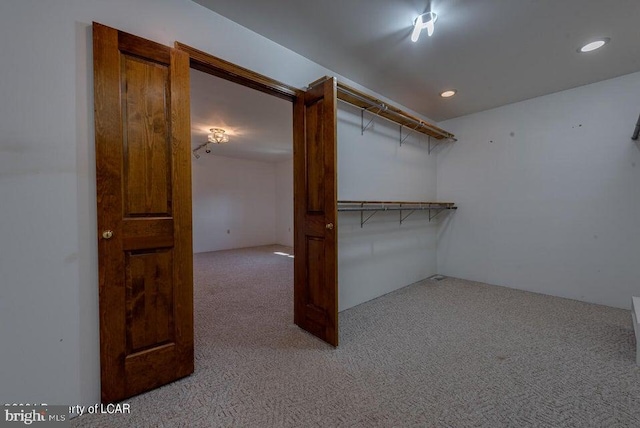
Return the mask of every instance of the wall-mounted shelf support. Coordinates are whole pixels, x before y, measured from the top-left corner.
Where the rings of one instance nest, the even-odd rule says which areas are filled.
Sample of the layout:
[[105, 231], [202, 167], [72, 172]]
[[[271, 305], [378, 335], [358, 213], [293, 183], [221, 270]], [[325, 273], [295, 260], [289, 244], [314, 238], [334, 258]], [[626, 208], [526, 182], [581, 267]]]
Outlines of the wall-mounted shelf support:
[[636, 124], [635, 129], [633, 133], [631, 138], [634, 140], [638, 140], [638, 139], [640, 132], [640, 115]]
[[409, 136], [421, 128], [424, 125], [420, 124], [419, 126], [413, 128], [409, 127], [410, 131], [411, 132], [407, 133], [403, 138], [402, 134], [402, 130], [405, 125], [401, 124], [400, 125], [400, 133], [399, 142], [401, 147], [403, 143], [404, 143]]
[[[456, 210], [457, 208], [453, 202], [415, 202], [383, 201], [338, 201], [338, 206], [337, 210], [340, 212], [360, 212], [360, 218], [361, 228], [377, 213], [381, 211], [399, 211], [400, 225], [411, 215], [417, 211], [428, 211], [429, 222], [445, 210]], [[409, 213], [403, 216], [403, 211]]]
[[399, 211], [400, 217], [400, 225], [412, 214], [416, 211], [415, 210], [411, 210], [407, 215], [403, 217], [402, 213], [404, 212], [401, 210]]
[[430, 136], [429, 135], [428, 142], [428, 152], [429, 154], [437, 147], [442, 144], [442, 142], [438, 140], [434, 143], [436, 144], [433, 143]]
[[[375, 117], [379, 115], [379, 113], [385, 110], [386, 106], [383, 104], [379, 106], [372, 106], [364, 108], [361, 109], [361, 135], [364, 135], [364, 133], [372, 124]], [[364, 112], [367, 111], [377, 109], [377, 112], [372, 112], [373, 116], [365, 126], [364, 123]]]
[[[432, 215], [431, 211], [429, 211], [429, 221], [430, 221], [440, 214], [440, 213], [444, 211], [446, 209], [442, 208], [444, 209], [436, 209], [434, 214]], [[456, 208], [449, 208], [452, 209], [458, 209]]]
[[366, 219], [362, 218], [364, 217], [364, 211], [360, 211], [360, 217], [361, 229], [365, 223], [375, 215], [378, 211], [374, 211], [366, 217]]

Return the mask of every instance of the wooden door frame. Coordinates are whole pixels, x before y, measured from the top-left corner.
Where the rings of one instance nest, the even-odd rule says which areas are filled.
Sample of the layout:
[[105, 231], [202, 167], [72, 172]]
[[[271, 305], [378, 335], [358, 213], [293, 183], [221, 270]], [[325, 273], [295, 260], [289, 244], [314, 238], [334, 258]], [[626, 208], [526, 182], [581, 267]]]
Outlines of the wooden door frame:
[[[177, 41], [173, 47], [188, 54], [191, 68], [201, 71], [291, 102], [293, 118], [292, 130], [294, 154], [293, 159], [294, 180], [297, 171], [306, 168], [305, 156], [296, 156], [296, 140], [305, 141], [304, 121], [301, 126], [300, 120], [304, 120], [305, 99], [307, 92], [227, 61]], [[333, 281], [335, 287], [334, 292], [335, 314], [332, 318], [332, 326], [331, 333], [327, 337], [310, 327], [314, 323], [302, 322], [303, 318], [308, 321], [301, 312], [301, 306], [298, 300], [307, 293], [306, 288], [300, 288], [301, 279], [307, 276], [310, 264], [308, 260], [297, 258], [294, 267], [294, 323], [315, 336], [334, 346], [338, 345], [337, 303], [338, 297], [338, 284], [337, 280], [338, 266], [336, 256], [333, 262], [335, 277]], [[304, 216], [298, 216], [296, 200], [296, 184], [294, 181], [294, 222], [293, 226], [294, 244], [294, 252], [299, 240], [299, 234], [306, 230], [307, 222]], [[310, 84], [309, 88], [319, 82], [331, 80], [333, 86], [334, 98], [333, 113], [337, 110], [335, 103], [337, 95], [337, 79], [325, 76]], [[334, 234], [334, 244], [337, 252], [337, 230], [334, 230], [334, 222], [337, 226], [337, 212], [334, 212], [325, 228], [332, 230]], [[334, 164], [334, 172], [333, 185], [336, 186], [335, 192], [337, 200], [337, 178]], [[337, 130], [334, 116], [333, 145], [337, 143], [335, 136]], [[338, 153], [333, 153], [334, 163]], [[303, 257], [306, 252], [302, 249]]]
[[263, 75], [237, 65], [177, 41], [176, 40], [174, 47], [179, 50], [185, 52], [189, 55], [191, 68], [234, 82], [289, 101], [293, 103], [299, 97], [303, 96], [304, 91]]
[[[300, 118], [296, 119], [296, 115], [304, 114], [304, 105], [307, 92], [302, 89], [296, 88], [227, 61], [177, 41], [173, 46], [178, 50], [188, 53], [191, 68], [204, 72], [291, 102], [294, 120], [292, 125], [294, 153], [293, 160], [294, 179], [297, 170], [303, 169], [304, 156], [296, 156], [296, 139], [302, 141], [306, 138], [304, 129], [300, 128]], [[337, 281], [337, 257], [334, 261], [335, 271], [335, 315], [333, 319], [334, 333], [328, 340], [315, 332], [305, 323], [301, 322], [303, 314], [299, 313], [300, 305], [296, 303], [303, 294], [299, 286], [299, 280], [307, 275], [308, 262], [296, 257], [296, 263], [294, 263], [294, 323], [335, 347], [338, 343], [337, 328], [337, 300], [338, 296]], [[294, 238], [294, 252], [299, 233], [305, 230], [305, 223], [300, 216], [294, 212], [293, 234]], [[336, 87], [336, 78], [324, 77], [313, 83], [309, 87], [318, 82], [332, 79], [335, 95]], [[296, 193], [294, 184], [294, 211], [296, 211]], [[337, 224], [336, 212], [330, 221]], [[334, 185], [337, 186], [337, 176], [334, 176]], [[330, 228], [333, 230], [333, 223]], [[334, 104], [334, 113], [336, 108]]]
[[[304, 100], [305, 91], [283, 83], [271, 78], [232, 63], [182, 43], [177, 40], [174, 44], [175, 49], [188, 53], [190, 60], [190, 67], [197, 70], [262, 92], [291, 102], [293, 115], [297, 100]], [[295, 253], [295, 242], [299, 226], [297, 218], [294, 212], [293, 221], [294, 251]], [[296, 171], [296, 156], [293, 156], [294, 165], [293, 170]], [[292, 123], [292, 132], [295, 133], [295, 119]], [[294, 278], [297, 278], [296, 273], [296, 264], [294, 264]]]
[[[248, 69], [242, 67], [182, 43], [177, 40], [174, 44], [174, 48], [187, 53], [190, 60], [190, 68], [236, 83], [291, 102], [292, 106], [292, 115], [296, 100], [304, 97], [305, 91], [283, 83]], [[294, 216], [293, 235], [295, 244], [296, 228], [296, 221]], [[292, 124], [292, 132], [295, 132], [295, 123]], [[295, 155], [293, 158], [295, 172]], [[295, 266], [294, 268], [294, 278], [295, 276]]]
[[[253, 71], [227, 61], [177, 41], [174, 44], [174, 48], [187, 53], [190, 60], [190, 68], [236, 83], [291, 102], [292, 106], [292, 115], [296, 100], [304, 97], [305, 91], [291, 86]], [[295, 245], [295, 239], [297, 226], [295, 215], [294, 216], [293, 233]], [[295, 121], [293, 121], [292, 132], [295, 132]], [[294, 155], [293, 159], [295, 172], [295, 164], [296, 160]], [[294, 279], [295, 277], [295, 264], [294, 266]]]

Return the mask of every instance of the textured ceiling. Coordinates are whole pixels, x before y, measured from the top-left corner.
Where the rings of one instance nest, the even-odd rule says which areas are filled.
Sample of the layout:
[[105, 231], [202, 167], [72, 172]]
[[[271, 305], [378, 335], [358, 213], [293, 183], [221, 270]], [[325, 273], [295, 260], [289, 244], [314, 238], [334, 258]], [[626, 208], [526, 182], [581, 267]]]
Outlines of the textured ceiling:
[[[431, 9], [439, 15], [433, 37], [422, 36], [417, 43], [410, 42], [411, 24], [416, 15], [429, 9], [428, 0], [333, 0], [311, 1], [271, 0], [195, 0], [200, 4], [328, 68], [434, 120], [439, 121], [611, 78], [640, 70], [640, 0], [432, 0]], [[577, 53], [579, 47], [596, 37], [611, 37], [611, 42], [602, 49], [588, 54]], [[438, 93], [449, 88], [458, 89], [458, 96], [443, 100]]]

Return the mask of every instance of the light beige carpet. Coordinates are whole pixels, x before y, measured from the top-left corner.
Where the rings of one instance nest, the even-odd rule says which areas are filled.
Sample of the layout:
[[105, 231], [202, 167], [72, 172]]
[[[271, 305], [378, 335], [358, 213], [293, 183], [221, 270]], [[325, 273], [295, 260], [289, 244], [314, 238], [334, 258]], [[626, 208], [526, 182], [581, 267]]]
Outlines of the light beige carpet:
[[263, 247], [201, 254], [195, 256], [195, 292], [196, 372], [190, 377], [128, 400], [133, 412], [128, 416], [84, 416], [73, 420], [74, 426], [93, 427], [486, 427], [640, 427], [640, 368], [635, 366], [635, 339], [628, 311], [450, 278], [440, 281], [424, 281], [340, 313], [340, 347], [335, 350], [292, 325], [292, 291], [293, 259], [272, 253], [291, 250], [283, 247]]

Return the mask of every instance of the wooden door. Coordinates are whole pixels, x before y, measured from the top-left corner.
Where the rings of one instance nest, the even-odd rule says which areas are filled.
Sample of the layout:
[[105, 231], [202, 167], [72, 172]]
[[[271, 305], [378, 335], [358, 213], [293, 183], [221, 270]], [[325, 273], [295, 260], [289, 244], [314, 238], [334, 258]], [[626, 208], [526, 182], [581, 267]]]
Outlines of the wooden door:
[[96, 163], [97, 169], [100, 340], [101, 360], [101, 391], [103, 403], [120, 400], [154, 388], [190, 374], [194, 369], [193, 336], [193, 275], [192, 271], [189, 59], [186, 53], [94, 23], [93, 28]]
[[294, 222], [295, 242], [294, 305], [294, 321], [300, 327], [334, 346], [338, 346], [337, 254], [337, 210], [336, 165], [337, 84], [336, 79], [327, 77], [311, 84], [307, 92], [296, 98], [294, 106]]

